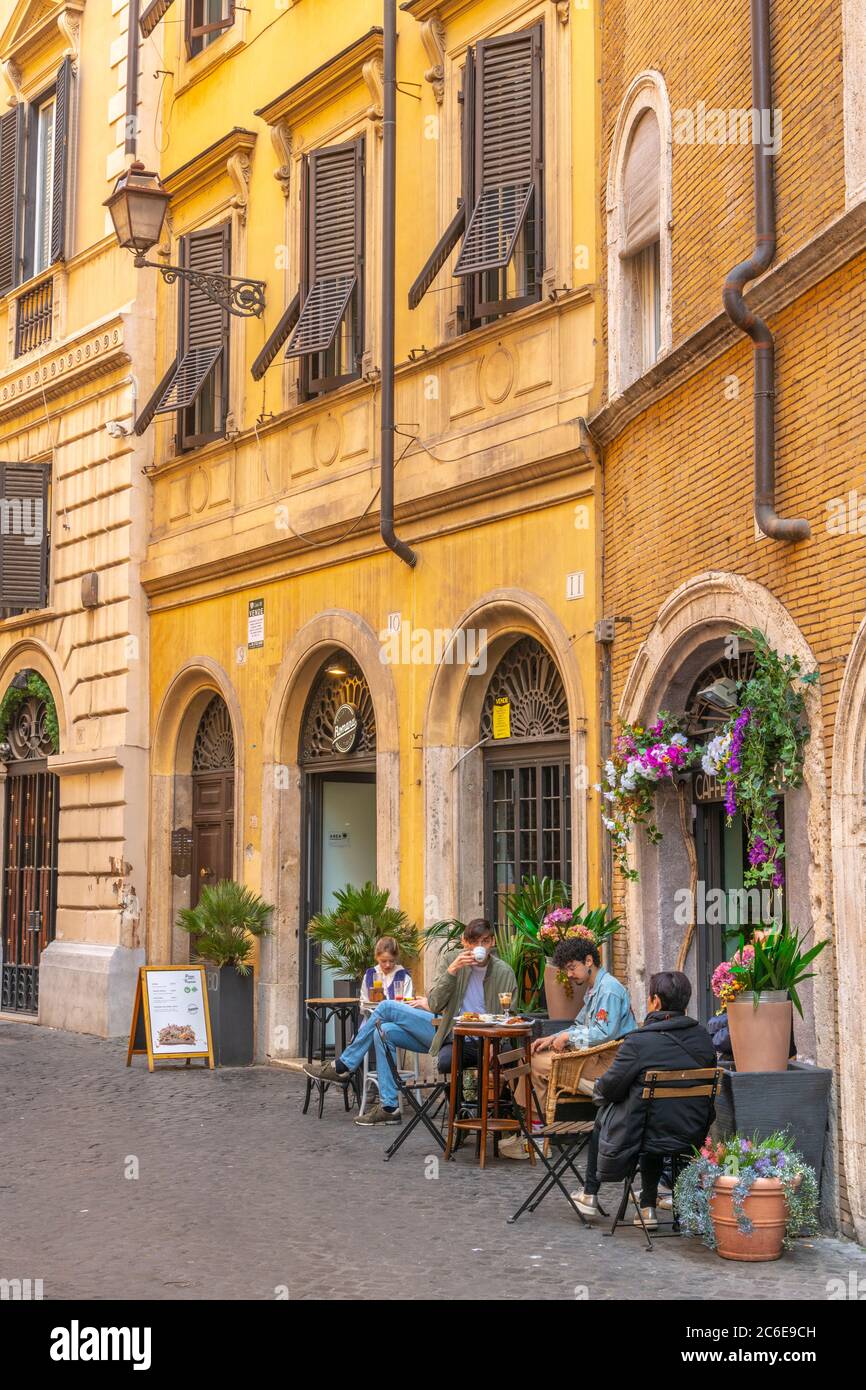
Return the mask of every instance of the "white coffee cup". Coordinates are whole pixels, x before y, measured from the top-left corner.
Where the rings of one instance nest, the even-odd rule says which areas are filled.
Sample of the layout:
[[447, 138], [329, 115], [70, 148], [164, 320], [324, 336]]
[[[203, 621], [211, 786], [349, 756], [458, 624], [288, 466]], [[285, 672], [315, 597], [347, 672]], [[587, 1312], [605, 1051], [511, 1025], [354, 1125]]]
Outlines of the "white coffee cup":
[[473, 950], [473, 955], [476, 961], [481, 964], [485, 962], [488, 954], [487, 949], [481, 946], [476, 946]]

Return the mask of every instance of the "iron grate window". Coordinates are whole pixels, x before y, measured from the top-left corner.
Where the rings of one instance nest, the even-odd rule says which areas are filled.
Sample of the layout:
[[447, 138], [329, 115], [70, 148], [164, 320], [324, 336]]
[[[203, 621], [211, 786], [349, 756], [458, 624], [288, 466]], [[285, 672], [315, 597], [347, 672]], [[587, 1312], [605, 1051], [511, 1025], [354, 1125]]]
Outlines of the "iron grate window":
[[356, 284], [356, 275], [344, 274], [317, 280], [312, 287], [286, 349], [286, 358], [305, 356], [312, 353], [327, 351], [333, 343]]
[[506, 267], [513, 256], [518, 237], [525, 221], [532, 200], [534, 185], [522, 183], [485, 188], [473, 211], [454, 272], [455, 276], [468, 276]]
[[196, 400], [222, 352], [221, 346], [214, 347], [195, 347], [187, 351], [181, 360], [154, 413], [159, 414], [167, 414], [191, 406]]
[[16, 307], [15, 326], [15, 357], [21, 356], [49, 341], [52, 334], [53, 312], [53, 278], [40, 283], [18, 299]]

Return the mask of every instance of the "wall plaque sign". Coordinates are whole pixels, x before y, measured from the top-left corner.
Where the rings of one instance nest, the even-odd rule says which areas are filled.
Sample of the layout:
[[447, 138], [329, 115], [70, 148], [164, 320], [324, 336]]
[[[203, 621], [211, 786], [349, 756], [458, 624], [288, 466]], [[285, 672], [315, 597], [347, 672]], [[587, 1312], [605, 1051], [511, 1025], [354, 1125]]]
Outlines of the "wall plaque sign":
[[192, 848], [193, 839], [191, 828], [179, 827], [172, 832], [171, 839], [171, 860], [172, 874], [178, 877], [189, 877], [191, 870]]
[[333, 746], [335, 751], [342, 754], [351, 753], [357, 742], [360, 729], [360, 722], [356, 705], [345, 703], [338, 708], [334, 722]]

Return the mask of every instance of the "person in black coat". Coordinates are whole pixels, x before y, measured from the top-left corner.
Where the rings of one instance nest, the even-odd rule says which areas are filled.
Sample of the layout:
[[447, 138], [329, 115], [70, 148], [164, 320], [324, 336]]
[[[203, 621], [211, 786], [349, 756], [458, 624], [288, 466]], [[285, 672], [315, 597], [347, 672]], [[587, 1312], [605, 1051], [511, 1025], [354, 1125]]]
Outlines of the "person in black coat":
[[685, 1013], [692, 991], [687, 975], [676, 971], [655, 973], [650, 980], [647, 1015], [642, 1026], [626, 1036], [611, 1067], [595, 1083], [593, 1099], [604, 1106], [598, 1116], [587, 1151], [586, 1182], [582, 1191], [572, 1195], [579, 1210], [590, 1221], [598, 1214], [597, 1194], [602, 1182], [624, 1180], [636, 1157], [640, 1154], [641, 1184], [640, 1204], [646, 1226], [657, 1226], [658, 1186], [666, 1156], [688, 1151], [702, 1144], [714, 1117], [712, 1107], [706, 1098], [680, 1099], [654, 1105], [652, 1109], [642, 1095], [646, 1070], [676, 1070], [715, 1067], [716, 1052], [707, 1030]]

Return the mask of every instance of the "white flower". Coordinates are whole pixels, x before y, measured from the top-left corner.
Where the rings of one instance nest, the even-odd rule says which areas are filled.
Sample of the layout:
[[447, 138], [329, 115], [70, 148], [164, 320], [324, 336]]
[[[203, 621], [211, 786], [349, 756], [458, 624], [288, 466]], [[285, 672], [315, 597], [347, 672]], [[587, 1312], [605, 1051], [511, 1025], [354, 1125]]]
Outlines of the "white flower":
[[602, 815], [603, 824], [608, 831], [613, 832], [615, 828], [615, 822], [611, 819]]
[[612, 802], [616, 800], [616, 795], [614, 791], [609, 790], [603, 793], [605, 799]]
[[727, 759], [731, 743], [731, 732], [713, 737], [708, 743], [701, 760], [702, 768], [707, 775], [717, 776]]
[[608, 759], [605, 764], [605, 771], [609, 786], [615, 786], [616, 782], [616, 769], [612, 760]]
[[677, 732], [679, 733], [674, 734], [670, 741], [671, 745], [676, 746], [686, 746], [688, 741], [687, 738], [684, 734]]

